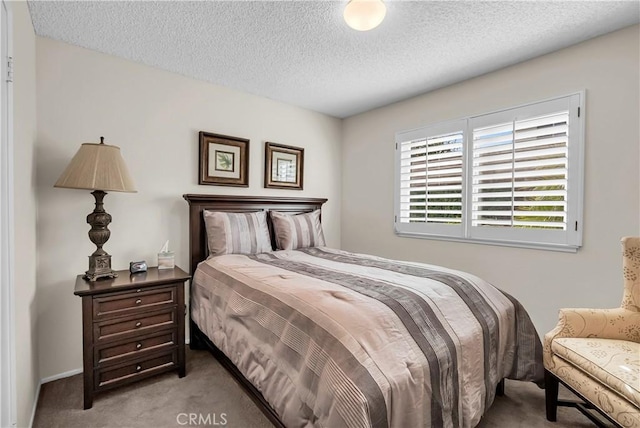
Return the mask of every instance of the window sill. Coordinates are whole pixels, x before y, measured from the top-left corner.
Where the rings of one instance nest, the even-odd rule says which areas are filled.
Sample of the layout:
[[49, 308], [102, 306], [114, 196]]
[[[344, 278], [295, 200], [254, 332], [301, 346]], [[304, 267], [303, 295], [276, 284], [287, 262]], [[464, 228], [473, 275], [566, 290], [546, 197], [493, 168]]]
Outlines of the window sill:
[[578, 251], [579, 247], [575, 246], [560, 244], [539, 243], [531, 242], [521, 242], [494, 240], [471, 238], [462, 238], [450, 236], [436, 235], [418, 233], [400, 232], [396, 231], [395, 235], [402, 237], [424, 239], [455, 242], [477, 244], [501, 246], [510, 247], [541, 250], [574, 253]]

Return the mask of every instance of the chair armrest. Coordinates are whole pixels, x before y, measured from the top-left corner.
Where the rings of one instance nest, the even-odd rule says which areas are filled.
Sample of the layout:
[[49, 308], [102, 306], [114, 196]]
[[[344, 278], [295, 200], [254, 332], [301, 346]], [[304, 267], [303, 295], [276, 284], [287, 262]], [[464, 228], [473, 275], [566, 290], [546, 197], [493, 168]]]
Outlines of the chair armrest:
[[607, 309], [565, 308], [559, 310], [559, 320], [555, 328], [544, 336], [544, 353], [545, 366], [551, 362], [551, 342], [557, 338], [595, 338], [625, 340], [640, 343], [640, 312], [630, 311], [623, 308]]
[[640, 343], [640, 313], [622, 308], [606, 309], [563, 308], [559, 312], [559, 321], [555, 328], [544, 336], [552, 336], [552, 339], [559, 337], [590, 338], [597, 338], [627, 340]]

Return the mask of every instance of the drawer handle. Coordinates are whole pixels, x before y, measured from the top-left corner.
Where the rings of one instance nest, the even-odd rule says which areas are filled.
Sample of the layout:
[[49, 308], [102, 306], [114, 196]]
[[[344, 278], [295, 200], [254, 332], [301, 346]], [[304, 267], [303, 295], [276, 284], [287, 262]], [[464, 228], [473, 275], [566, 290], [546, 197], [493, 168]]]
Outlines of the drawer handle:
[[140, 305], [142, 302], [142, 300], [141, 299], [137, 299], [135, 302], [136, 305]]
[[135, 325], [136, 328], [139, 328], [142, 324], [139, 320]]
[[141, 371], [142, 367], [139, 365], [136, 366], [136, 370], [137, 372]]
[[137, 343], [136, 345], [136, 349], [138, 350], [142, 348], [142, 344], [141, 343]]
[[136, 293], [140, 293], [141, 291], [141, 289], [137, 289], [136, 292]]

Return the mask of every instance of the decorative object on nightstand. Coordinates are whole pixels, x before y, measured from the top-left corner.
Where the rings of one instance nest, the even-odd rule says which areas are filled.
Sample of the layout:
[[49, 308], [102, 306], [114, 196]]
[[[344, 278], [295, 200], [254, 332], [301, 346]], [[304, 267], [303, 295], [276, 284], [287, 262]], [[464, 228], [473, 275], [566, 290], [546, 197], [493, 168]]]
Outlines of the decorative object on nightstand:
[[96, 245], [97, 249], [89, 258], [89, 269], [85, 274], [85, 279], [92, 281], [102, 278], [114, 278], [117, 274], [111, 267], [111, 256], [102, 248], [111, 235], [108, 226], [113, 218], [104, 210], [103, 201], [106, 191], [127, 192], [136, 192], [133, 182], [125, 163], [120, 153], [120, 147], [104, 144], [104, 137], [100, 137], [101, 143], [84, 143], [72, 159], [70, 163], [53, 187], [93, 190], [92, 194], [95, 198], [95, 210], [87, 216], [87, 223], [91, 225], [89, 233], [90, 240]]
[[93, 282], [84, 279], [82, 275], [77, 276], [74, 294], [82, 297], [84, 401], [84, 409], [92, 408], [94, 394], [119, 386], [128, 384], [166, 371], [177, 370], [180, 378], [186, 375], [185, 354], [185, 316], [184, 283], [191, 277], [178, 267], [163, 270], [153, 267], [142, 273], [129, 275], [129, 271], [119, 271], [116, 278]]
[[148, 268], [146, 262], [144, 261], [138, 261], [136, 262], [130, 262], [129, 272], [132, 274], [144, 272], [146, 272]]

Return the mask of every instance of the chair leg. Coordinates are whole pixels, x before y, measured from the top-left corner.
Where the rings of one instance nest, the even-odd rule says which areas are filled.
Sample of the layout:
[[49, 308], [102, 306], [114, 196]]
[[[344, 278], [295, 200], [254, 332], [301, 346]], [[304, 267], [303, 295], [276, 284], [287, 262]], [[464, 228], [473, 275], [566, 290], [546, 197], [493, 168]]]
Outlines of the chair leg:
[[558, 394], [559, 385], [559, 381], [552, 373], [545, 369], [545, 391], [546, 413], [546, 417], [548, 421], [556, 422], [557, 418]]

